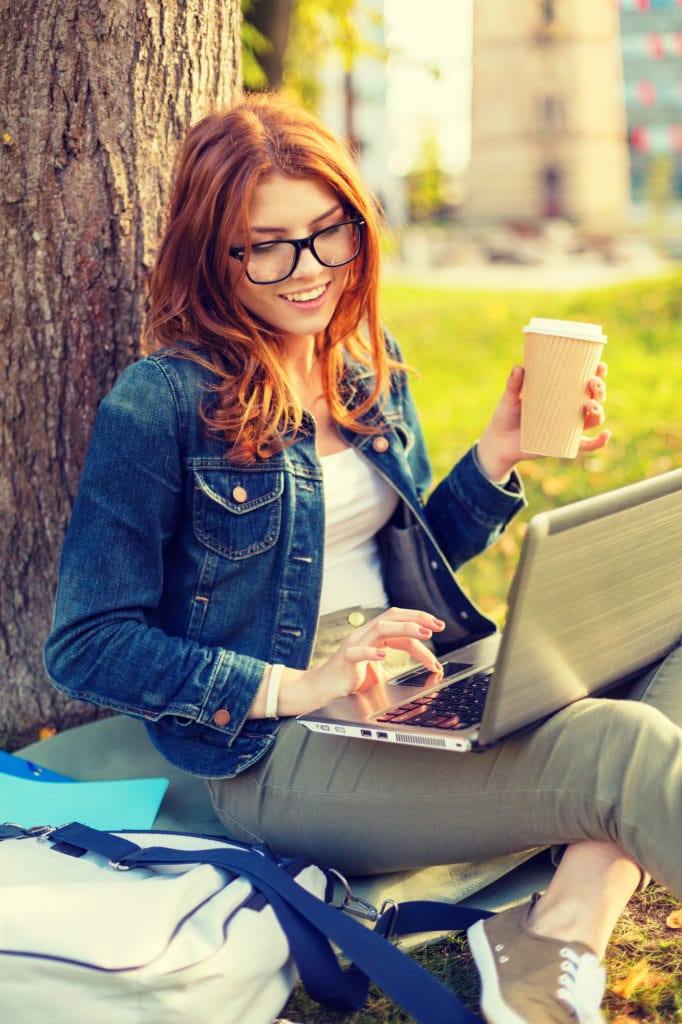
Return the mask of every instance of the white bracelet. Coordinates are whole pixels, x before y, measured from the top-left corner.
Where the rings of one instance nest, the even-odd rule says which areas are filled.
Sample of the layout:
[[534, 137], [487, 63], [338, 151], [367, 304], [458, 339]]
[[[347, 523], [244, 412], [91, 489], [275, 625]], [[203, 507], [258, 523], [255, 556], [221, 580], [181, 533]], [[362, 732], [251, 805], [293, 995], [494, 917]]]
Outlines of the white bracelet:
[[265, 718], [274, 719], [279, 718], [277, 713], [279, 692], [284, 666], [281, 664], [271, 664], [270, 669], [266, 694], [266, 699]]

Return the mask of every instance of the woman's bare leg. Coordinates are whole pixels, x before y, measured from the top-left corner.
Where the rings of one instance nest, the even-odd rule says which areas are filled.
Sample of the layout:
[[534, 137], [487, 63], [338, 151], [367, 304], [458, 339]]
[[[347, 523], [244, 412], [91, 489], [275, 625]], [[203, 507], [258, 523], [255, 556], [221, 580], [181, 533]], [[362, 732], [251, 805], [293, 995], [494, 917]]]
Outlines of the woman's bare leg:
[[616, 922], [640, 882], [641, 871], [638, 865], [612, 842], [587, 840], [568, 846], [545, 894], [532, 906], [526, 924], [536, 934], [569, 942], [579, 941], [589, 946], [602, 958]]

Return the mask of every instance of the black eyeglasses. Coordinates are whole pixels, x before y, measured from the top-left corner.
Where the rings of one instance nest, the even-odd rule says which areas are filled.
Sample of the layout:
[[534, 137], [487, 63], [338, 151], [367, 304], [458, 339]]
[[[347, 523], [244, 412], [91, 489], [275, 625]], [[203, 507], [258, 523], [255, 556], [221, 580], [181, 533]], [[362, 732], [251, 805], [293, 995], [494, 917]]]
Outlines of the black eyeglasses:
[[[340, 267], [356, 259], [361, 250], [365, 222], [360, 218], [354, 218], [315, 232], [306, 238], [268, 241], [252, 245], [246, 266], [246, 275], [253, 284], [271, 284], [280, 282], [290, 276], [296, 268], [302, 251], [308, 248], [321, 265], [328, 267]], [[231, 257], [243, 262], [246, 252], [246, 247], [233, 247], [228, 250]]]

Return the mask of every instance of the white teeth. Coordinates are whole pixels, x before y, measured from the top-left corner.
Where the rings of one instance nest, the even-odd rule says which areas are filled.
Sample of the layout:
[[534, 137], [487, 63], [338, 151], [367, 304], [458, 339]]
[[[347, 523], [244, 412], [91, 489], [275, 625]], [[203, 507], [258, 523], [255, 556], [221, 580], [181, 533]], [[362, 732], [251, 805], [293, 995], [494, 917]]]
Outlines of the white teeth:
[[303, 291], [282, 296], [288, 301], [293, 302], [301, 302], [313, 300], [319, 297], [324, 293], [326, 286], [323, 285], [308, 291]]

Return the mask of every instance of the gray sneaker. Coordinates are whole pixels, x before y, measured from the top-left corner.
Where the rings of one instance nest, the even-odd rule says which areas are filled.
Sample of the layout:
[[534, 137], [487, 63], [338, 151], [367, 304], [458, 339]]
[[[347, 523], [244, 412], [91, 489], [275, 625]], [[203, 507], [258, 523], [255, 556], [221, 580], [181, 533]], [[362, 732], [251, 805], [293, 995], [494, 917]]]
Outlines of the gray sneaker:
[[594, 951], [581, 942], [563, 942], [538, 935], [530, 931], [525, 924], [529, 903], [475, 923], [468, 930], [469, 945], [481, 980], [481, 1009], [488, 1024], [597, 1024], [604, 1021], [599, 1008], [604, 994], [605, 974]]

